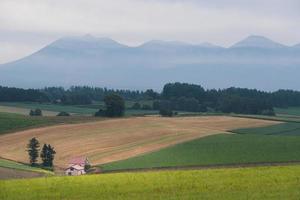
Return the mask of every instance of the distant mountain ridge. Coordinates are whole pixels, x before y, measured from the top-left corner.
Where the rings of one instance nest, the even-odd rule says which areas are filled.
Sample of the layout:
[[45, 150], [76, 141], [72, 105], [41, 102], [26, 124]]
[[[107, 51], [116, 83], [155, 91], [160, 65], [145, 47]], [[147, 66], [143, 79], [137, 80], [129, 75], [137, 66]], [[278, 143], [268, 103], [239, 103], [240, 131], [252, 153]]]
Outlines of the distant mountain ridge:
[[260, 48], [281, 48], [288, 47], [284, 45], [273, 41], [267, 38], [262, 36], [252, 35], [239, 42], [238, 42], [231, 47], [234, 48], [241, 48], [241, 47], [245, 48], [249, 47]]
[[193, 44], [175, 41], [164, 41], [154, 40], [135, 47], [131, 47], [119, 43], [109, 38], [97, 38], [90, 35], [79, 37], [65, 37], [57, 40], [28, 57], [6, 64], [0, 65], [0, 85], [37, 88], [47, 86], [59, 85], [67, 87], [73, 85], [79, 85], [104, 86], [116, 88], [142, 89], [151, 88], [158, 89], [167, 82], [181, 81], [201, 84], [209, 88], [223, 88], [232, 86], [247, 87], [268, 90], [283, 88], [300, 89], [300, 80], [296, 74], [300, 74], [300, 44], [293, 46], [287, 46], [276, 42], [262, 36], [250, 36], [236, 43], [230, 47], [226, 48], [209, 43]]

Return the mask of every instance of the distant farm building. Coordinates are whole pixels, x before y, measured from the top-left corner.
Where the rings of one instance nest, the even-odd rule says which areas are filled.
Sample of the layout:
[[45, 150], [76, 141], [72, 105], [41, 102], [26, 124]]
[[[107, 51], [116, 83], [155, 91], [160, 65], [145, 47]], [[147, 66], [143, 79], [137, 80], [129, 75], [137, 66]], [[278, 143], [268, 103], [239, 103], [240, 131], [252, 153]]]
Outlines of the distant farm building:
[[90, 164], [87, 158], [85, 157], [77, 157], [79, 158], [74, 158], [70, 160], [69, 165], [65, 172], [66, 175], [74, 176], [86, 174], [86, 171], [89, 166], [90, 168]]

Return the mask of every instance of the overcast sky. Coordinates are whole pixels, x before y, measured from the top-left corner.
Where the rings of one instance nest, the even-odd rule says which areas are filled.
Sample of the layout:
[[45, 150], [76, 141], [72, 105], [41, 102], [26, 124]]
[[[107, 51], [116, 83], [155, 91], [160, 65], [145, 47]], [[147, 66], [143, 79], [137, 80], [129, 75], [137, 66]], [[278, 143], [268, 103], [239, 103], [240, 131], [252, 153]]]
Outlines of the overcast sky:
[[193, 43], [211, 42], [223, 46], [229, 46], [235, 42], [253, 34], [258, 35], [263, 35], [284, 44], [293, 45], [300, 42], [300, 0], [182, 0], [0, 0], [0, 63], [8, 62], [30, 54], [62, 36], [90, 34], [101, 37], [108, 37], [129, 45], [137, 45], [152, 39], [171, 40], [178, 40]]

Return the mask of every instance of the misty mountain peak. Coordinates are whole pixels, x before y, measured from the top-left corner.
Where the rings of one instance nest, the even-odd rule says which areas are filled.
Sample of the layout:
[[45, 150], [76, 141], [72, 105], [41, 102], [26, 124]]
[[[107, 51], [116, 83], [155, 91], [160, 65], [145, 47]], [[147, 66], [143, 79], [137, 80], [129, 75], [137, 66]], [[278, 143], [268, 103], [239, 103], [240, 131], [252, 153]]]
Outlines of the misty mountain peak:
[[208, 42], [204, 42], [202, 43], [196, 46], [198, 46], [208, 48], [223, 48], [221, 47], [216, 45]]
[[239, 42], [238, 42], [231, 47], [234, 48], [248, 48], [246, 47], [255, 48], [280, 48], [285, 47], [285, 46], [279, 43], [275, 42], [270, 39], [267, 38], [263, 36], [255, 35], [251, 35]]
[[57, 40], [48, 46], [48, 47], [52, 48], [67, 49], [79, 49], [77, 48], [84, 49], [96, 49], [100, 48], [105, 49], [110, 49], [126, 47], [126, 46], [119, 43], [109, 38], [98, 38], [93, 36], [89, 34], [82, 36], [64, 37], [62, 38]]
[[140, 46], [143, 47], [151, 47], [158, 46], [162, 47], [163, 46], [167, 47], [172, 46], [187, 46], [190, 44], [178, 41], [170, 41], [156, 40], [152, 40], [150, 41], [145, 43]]

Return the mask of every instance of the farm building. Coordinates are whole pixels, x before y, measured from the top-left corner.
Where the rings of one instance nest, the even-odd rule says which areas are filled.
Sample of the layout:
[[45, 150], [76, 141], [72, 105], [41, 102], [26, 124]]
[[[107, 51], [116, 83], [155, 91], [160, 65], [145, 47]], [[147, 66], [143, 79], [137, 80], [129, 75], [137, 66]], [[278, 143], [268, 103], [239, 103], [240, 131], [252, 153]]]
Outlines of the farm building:
[[77, 157], [79, 158], [74, 158], [70, 160], [68, 168], [66, 169], [65, 174], [68, 175], [73, 176], [86, 174], [86, 168], [91, 165], [90, 164], [87, 158], [83, 157]]

